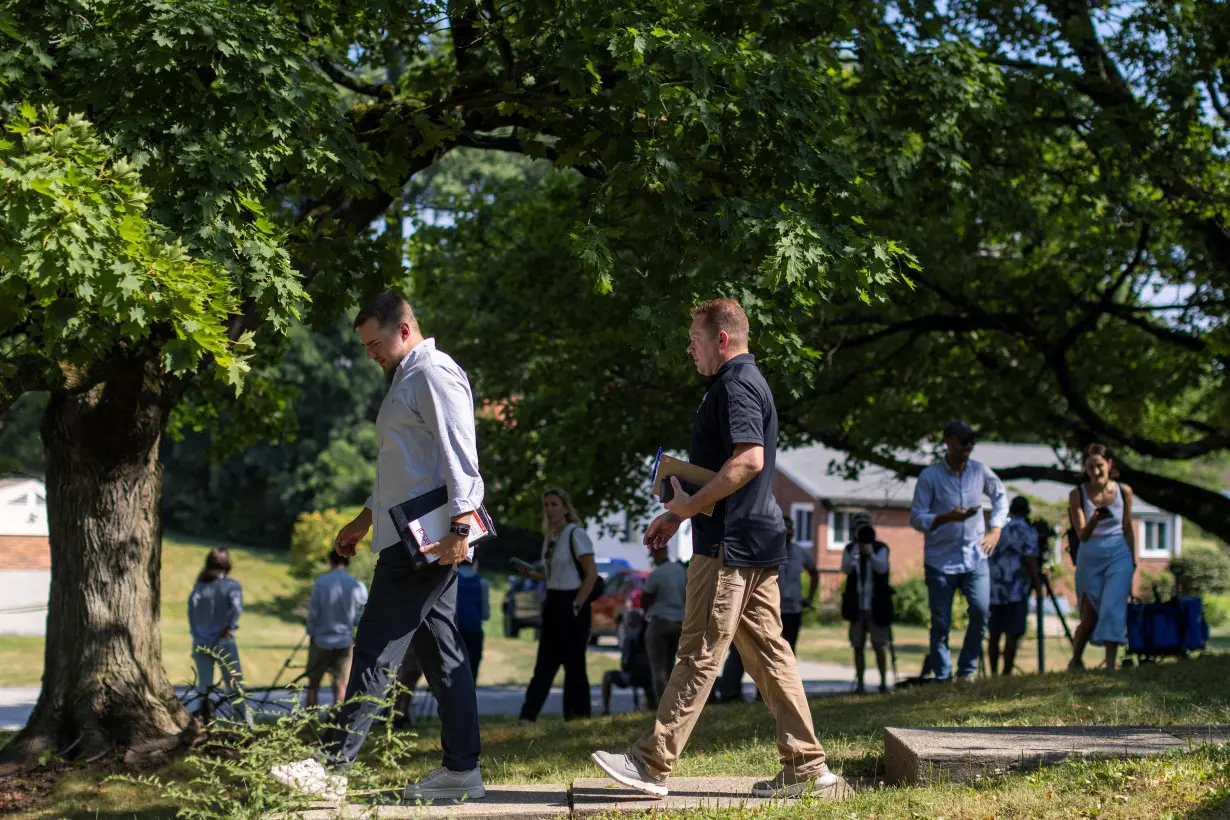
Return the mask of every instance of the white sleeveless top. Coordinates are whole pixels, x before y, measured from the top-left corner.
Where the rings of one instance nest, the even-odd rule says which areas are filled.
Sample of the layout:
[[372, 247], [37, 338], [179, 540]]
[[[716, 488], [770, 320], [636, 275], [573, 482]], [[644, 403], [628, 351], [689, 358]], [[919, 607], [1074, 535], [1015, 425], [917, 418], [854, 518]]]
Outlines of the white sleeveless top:
[[[1123, 533], [1123, 516], [1124, 504], [1121, 486], [1117, 481], [1115, 495], [1109, 506], [1111, 517], [1100, 521], [1096, 526], [1092, 534], [1093, 539]], [[1083, 508], [1087, 521], [1091, 520], [1096, 510], [1082, 484], [1081, 495]]]

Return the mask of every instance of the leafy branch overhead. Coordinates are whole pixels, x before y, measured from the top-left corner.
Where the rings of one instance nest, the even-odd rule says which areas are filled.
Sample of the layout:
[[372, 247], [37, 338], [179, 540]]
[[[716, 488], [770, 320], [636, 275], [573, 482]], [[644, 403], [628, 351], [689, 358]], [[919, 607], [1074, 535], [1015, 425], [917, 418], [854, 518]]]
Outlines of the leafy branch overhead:
[[238, 295], [221, 265], [192, 257], [181, 241], [146, 215], [150, 195], [133, 163], [116, 157], [79, 114], [61, 119], [53, 106], [38, 110], [28, 102], [18, 105], [5, 123], [0, 145], [0, 241], [0, 323], [8, 332], [1, 338], [0, 408], [26, 390], [78, 390], [92, 383], [91, 373], [104, 369], [107, 357], [160, 347], [167, 370], [178, 375], [193, 370], [208, 356], [232, 385], [241, 385], [251, 334], [233, 342], [227, 335], [227, 318], [239, 308]]

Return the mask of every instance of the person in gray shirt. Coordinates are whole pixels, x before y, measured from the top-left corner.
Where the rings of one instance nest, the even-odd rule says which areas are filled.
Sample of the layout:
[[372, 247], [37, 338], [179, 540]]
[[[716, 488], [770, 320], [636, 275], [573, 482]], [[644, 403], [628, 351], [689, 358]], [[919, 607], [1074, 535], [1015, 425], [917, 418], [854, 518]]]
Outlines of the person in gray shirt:
[[329, 556], [331, 571], [317, 578], [313, 585], [306, 625], [310, 643], [306, 672], [305, 702], [308, 707], [318, 706], [319, 688], [326, 672], [332, 675], [333, 704], [340, 704], [344, 699], [353, 654], [354, 632], [367, 602], [368, 594], [365, 584], [350, 575], [347, 569], [350, 558], [333, 551]]
[[[193, 644], [193, 655], [197, 670], [197, 691], [203, 701], [212, 687], [216, 663], [221, 665], [221, 681], [228, 700], [239, 690], [242, 678], [238, 651], [234, 635], [242, 612], [242, 589], [240, 584], [229, 576], [232, 567], [228, 549], [214, 547], [207, 555], [204, 568], [188, 598], [188, 618]], [[247, 716], [243, 701], [240, 699], [232, 705], [237, 715]]]
[[666, 543], [650, 551], [655, 568], [650, 573], [641, 592], [641, 606], [647, 617], [646, 645], [653, 683], [655, 702], [660, 700], [675, 663], [684, 620], [687, 571], [682, 565], [669, 559]]

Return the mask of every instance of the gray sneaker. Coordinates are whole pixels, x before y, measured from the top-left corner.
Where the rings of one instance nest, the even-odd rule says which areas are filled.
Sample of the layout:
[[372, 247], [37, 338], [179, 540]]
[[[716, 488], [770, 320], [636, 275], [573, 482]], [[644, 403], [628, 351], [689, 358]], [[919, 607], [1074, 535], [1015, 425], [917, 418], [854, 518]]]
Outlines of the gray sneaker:
[[751, 790], [752, 796], [764, 798], [795, 798], [817, 791], [833, 787], [839, 782], [838, 776], [829, 771], [825, 764], [818, 772], [803, 776], [781, 770], [773, 780], [760, 781], [754, 784]]
[[454, 799], [479, 799], [485, 797], [485, 789], [479, 768], [464, 772], [455, 772], [443, 767], [437, 767], [419, 780], [408, 784], [404, 792], [404, 798], [408, 801]]
[[591, 754], [591, 760], [613, 779], [621, 784], [648, 794], [661, 797], [667, 796], [669, 792], [666, 782], [652, 778], [647, 774], [642, 763], [631, 753], [618, 754], [599, 751]]

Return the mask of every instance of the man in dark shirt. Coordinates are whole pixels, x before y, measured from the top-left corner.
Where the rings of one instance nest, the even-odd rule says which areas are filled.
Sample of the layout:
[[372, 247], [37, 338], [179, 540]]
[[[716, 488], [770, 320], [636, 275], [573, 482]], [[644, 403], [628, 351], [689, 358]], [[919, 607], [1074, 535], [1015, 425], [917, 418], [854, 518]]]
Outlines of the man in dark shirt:
[[[668, 794], [666, 779], [686, 744], [732, 640], [777, 723], [777, 739], [782, 769], [775, 778], [755, 784], [752, 794], [763, 797], [790, 797], [836, 785], [837, 777], [830, 773], [815, 731], [793, 653], [782, 635], [777, 567], [786, 559], [785, 528], [770, 486], [775, 463], [778, 422], [771, 392], [748, 350], [748, 319], [736, 300], [717, 299], [694, 309], [688, 351], [701, 374], [709, 377], [708, 390], [695, 416], [689, 461], [717, 472], [713, 478], [690, 497], [673, 477], [675, 496], [647, 530], [644, 543], [652, 549], [664, 547], [685, 519], [693, 519], [693, 554], [688, 571], [684, 620], [677, 662], [659, 704], [654, 726], [625, 754], [595, 752], [590, 758], [618, 783], [658, 796]], [[712, 517], [698, 514], [713, 504]]]

